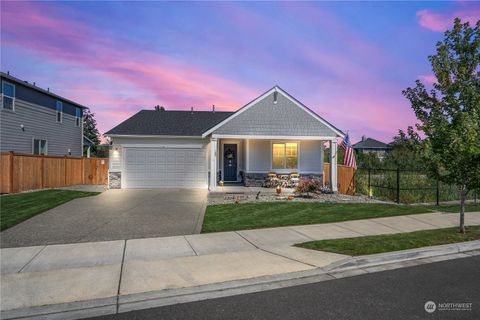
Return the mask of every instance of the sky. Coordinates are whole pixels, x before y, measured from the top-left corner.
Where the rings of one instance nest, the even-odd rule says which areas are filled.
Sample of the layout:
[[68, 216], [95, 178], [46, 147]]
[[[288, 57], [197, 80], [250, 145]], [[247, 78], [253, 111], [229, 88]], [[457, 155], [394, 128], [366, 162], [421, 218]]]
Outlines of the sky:
[[168, 110], [211, 110], [213, 104], [219, 111], [235, 111], [275, 85], [279, 86], [337, 127], [349, 133], [353, 142], [358, 141], [363, 135], [388, 142], [398, 131], [416, 123], [415, 115], [402, 91], [419, 79], [428, 84], [435, 80], [427, 57], [435, 52], [435, 44], [443, 38], [443, 32], [452, 26], [454, 17], [473, 22], [480, 20], [480, 2], [457, 1], [449, 2], [158, 2], [151, 1], [9, 2], [1, 1], [1, 70], [72, 100], [89, 107], [95, 114], [100, 132], [105, 132], [142, 109], [153, 109], [155, 105], [162, 105]]

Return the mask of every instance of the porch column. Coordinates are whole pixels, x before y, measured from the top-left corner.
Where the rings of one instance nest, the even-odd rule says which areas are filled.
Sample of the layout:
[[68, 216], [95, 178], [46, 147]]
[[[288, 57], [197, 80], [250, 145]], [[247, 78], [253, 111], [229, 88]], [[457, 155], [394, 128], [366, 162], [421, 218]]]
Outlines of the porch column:
[[249, 139], [246, 139], [245, 142], [246, 145], [245, 150], [246, 153], [245, 158], [246, 164], [245, 162], [244, 168], [245, 166], [245, 170], [248, 174], [250, 168], [249, 167]]
[[336, 139], [332, 140], [330, 140], [330, 184], [331, 189], [334, 193], [338, 191], [337, 186], [337, 157], [338, 159], [337, 147], [338, 143]]
[[217, 184], [217, 156], [218, 142], [216, 138], [211, 138], [210, 154], [210, 190], [214, 190], [216, 188]]

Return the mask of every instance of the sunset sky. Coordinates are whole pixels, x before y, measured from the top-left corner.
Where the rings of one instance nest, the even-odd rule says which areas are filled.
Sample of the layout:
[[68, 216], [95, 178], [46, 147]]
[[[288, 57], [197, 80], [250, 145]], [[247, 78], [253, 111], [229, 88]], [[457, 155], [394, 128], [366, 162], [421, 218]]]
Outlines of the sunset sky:
[[153, 109], [154, 105], [162, 105], [171, 110], [188, 109], [209, 110], [214, 103], [217, 110], [236, 110], [274, 85], [278, 85], [342, 130], [349, 131], [354, 143], [364, 135], [389, 142], [399, 129], [416, 123], [408, 101], [400, 93], [417, 79], [427, 82], [434, 81], [427, 56], [434, 53], [436, 43], [458, 15], [462, 20], [477, 21], [480, 17], [480, 2], [338, 2], [229, 3], [225, 2], [5, 2], [1, 2], [1, 70], [36, 84], [91, 108], [103, 133], [141, 109]]

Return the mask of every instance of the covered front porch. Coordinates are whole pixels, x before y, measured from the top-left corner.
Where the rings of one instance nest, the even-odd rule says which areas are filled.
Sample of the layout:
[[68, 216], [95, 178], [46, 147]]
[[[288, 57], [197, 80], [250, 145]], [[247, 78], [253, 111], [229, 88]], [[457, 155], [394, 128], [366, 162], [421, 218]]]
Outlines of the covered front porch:
[[[223, 186], [244, 186], [250, 188], [257, 188], [274, 187], [277, 182], [285, 184], [288, 180], [288, 186], [293, 187], [292, 182], [301, 179], [316, 179], [324, 186], [326, 181], [330, 182], [328, 186], [332, 191], [337, 192], [337, 137], [293, 136], [268, 136], [232, 135], [213, 135], [210, 138], [208, 149], [209, 167], [209, 190], [218, 191]], [[334, 163], [328, 177], [324, 177], [324, 146], [329, 146], [332, 151], [330, 155], [330, 163]], [[272, 176], [276, 176], [278, 180], [271, 182]]]

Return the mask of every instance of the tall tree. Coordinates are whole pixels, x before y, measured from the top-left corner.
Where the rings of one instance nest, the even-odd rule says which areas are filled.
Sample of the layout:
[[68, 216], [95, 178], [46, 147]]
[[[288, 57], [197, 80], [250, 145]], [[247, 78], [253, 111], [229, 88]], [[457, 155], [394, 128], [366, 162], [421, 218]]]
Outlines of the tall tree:
[[393, 141], [390, 145], [391, 149], [387, 154], [383, 162], [384, 166], [389, 168], [414, 169], [424, 169], [424, 160], [422, 157], [422, 149], [423, 145], [422, 140], [412, 126], [409, 126], [406, 131], [399, 130], [399, 134], [393, 137]]
[[464, 218], [465, 202], [468, 193], [474, 189], [480, 188], [480, 21], [473, 27], [457, 18], [454, 22], [453, 29], [445, 32], [443, 41], [438, 42], [436, 46], [436, 54], [428, 57], [437, 80], [430, 92], [418, 79], [414, 88], [408, 88], [402, 92], [410, 101], [413, 109], [419, 121], [416, 127], [425, 134], [424, 148], [425, 154], [425, 159], [430, 175], [434, 176], [441, 181], [457, 185], [460, 193], [460, 232], [465, 232]]
[[95, 144], [91, 147], [91, 153], [94, 155], [98, 154], [97, 153], [98, 146], [100, 143], [100, 134], [97, 128], [97, 124], [95, 119], [94, 116], [95, 114], [90, 111], [89, 109], [85, 109], [83, 112], [83, 135], [85, 136]]

